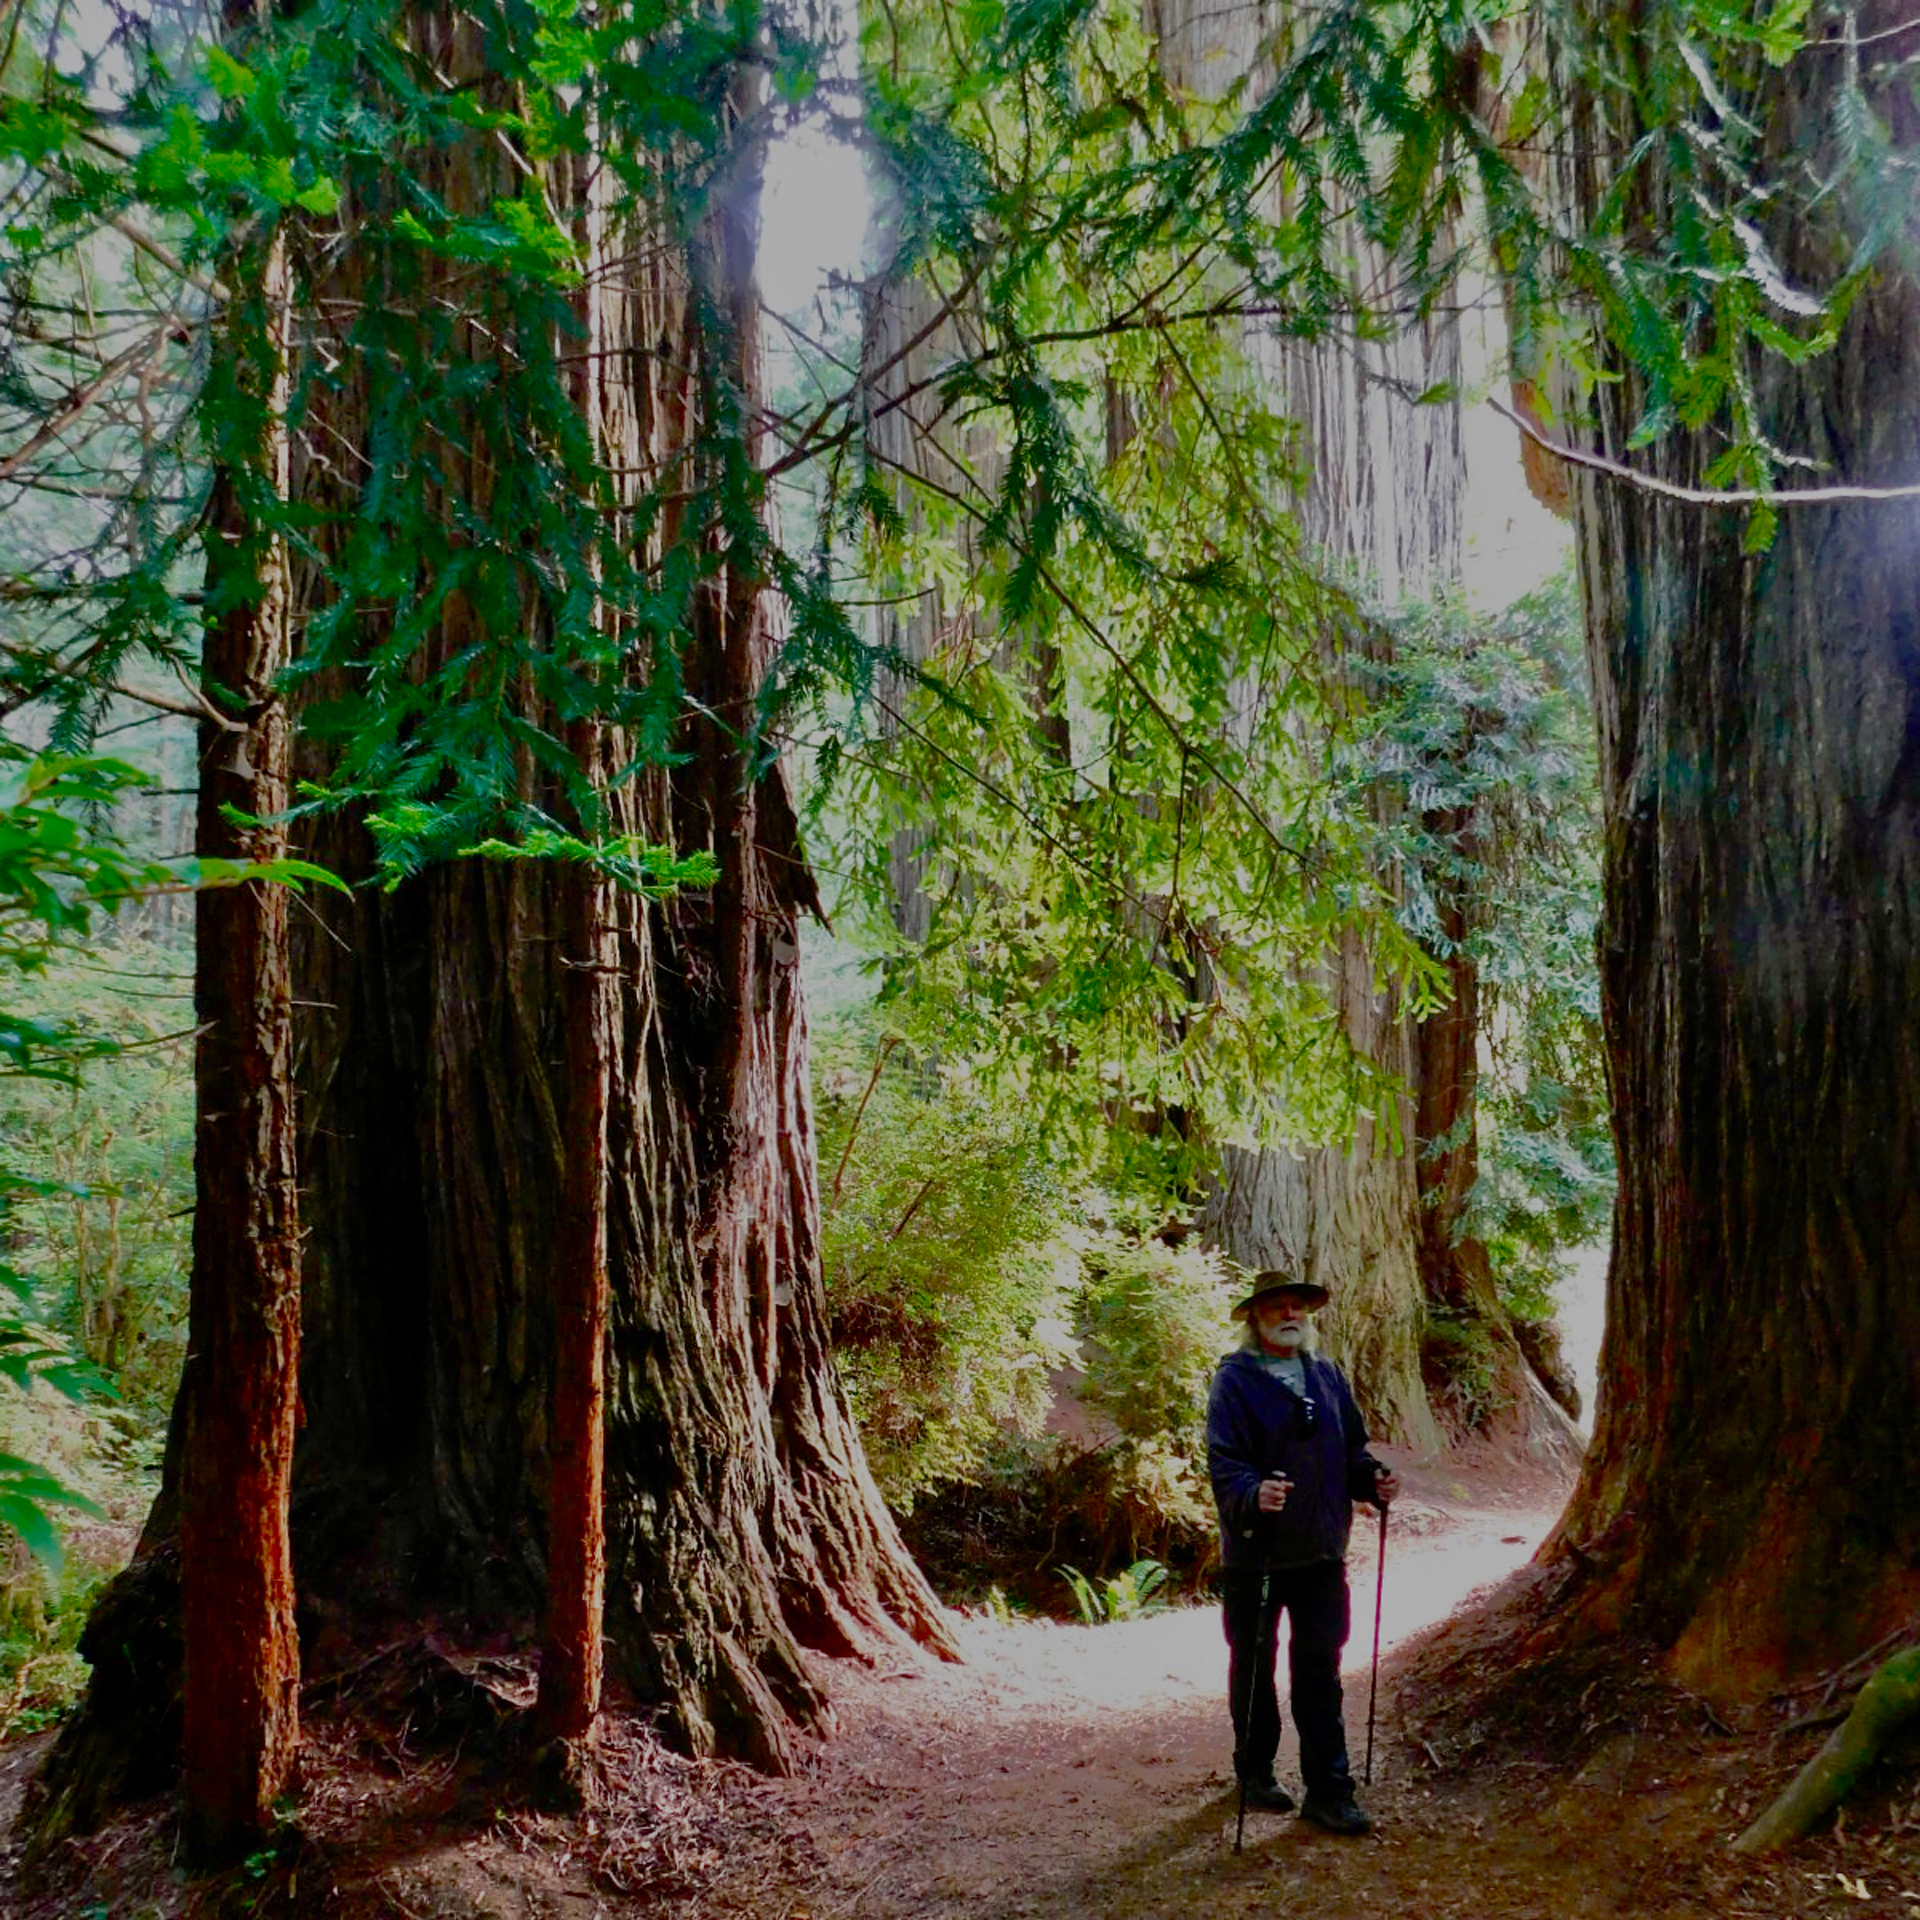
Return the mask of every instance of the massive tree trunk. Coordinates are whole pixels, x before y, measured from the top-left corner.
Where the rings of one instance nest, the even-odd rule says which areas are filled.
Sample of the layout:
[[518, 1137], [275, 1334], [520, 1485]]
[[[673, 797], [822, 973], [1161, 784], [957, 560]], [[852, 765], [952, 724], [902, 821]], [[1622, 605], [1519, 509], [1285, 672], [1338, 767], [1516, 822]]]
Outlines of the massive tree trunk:
[[[915, 1642], [954, 1653], [938, 1603], [905, 1552], [866, 1466], [828, 1351], [797, 921], [813, 899], [782, 771], [754, 772], [747, 737], [778, 636], [772, 596], [684, 506], [643, 519], [651, 564], [678, 540], [706, 553], [679, 667], [690, 703], [679, 765], [644, 770], [615, 789], [611, 831], [715, 857], [719, 884], [662, 901], [620, 891], [596, 945], [614, 955], [604, 1179], [611, 1306], [606, 1415], [606, 1636], [626, 1682], [685, 1746], [784, 1768], [824, 1701], [803, 1652], [871, 1656]], [[294, 928], [301, 1174], [305, 1194], [303, 1430], [295, 1474], [294, 1543], [310, 1668], [325, 1669], [373, 1617], [432, 1607], [477, 1621], [529, 1621], [541, 1608], [549, 1502], [556, 1259], [571, 1161], [592, 1142], [570, 1139], [568, 875], [532, 862], [454, 861], [398, 888], [318, 901]], [[618, 233], [586, 283], [605, 357], [598, 430], [636, 530], [650, 488], [684, 504], [751, 473], [760, 367], [751, 251], [759, 196], [753, 98], [737, 87], [727, 124], [749, 132], [692, 248], [675, 245], [669, 223]], [[397, 282], [384, 170], [351, 188], [341, 218], [361, 239], [313, 261], [311, 329], [391, 316], [391, 352], [317, 341], [332, 381], [318, 384], [294, 459], [292, 494], [348, 539], [381, 535], [369, 422], [447, 528], [484, 524], [525, 452], [476, 408], [466, 431], [395, 447], [392, 381], [429, 315], [447, 314], [436, 374], [490, 399], [524, 340], [512, 286], [432, 254], [410, 255]], [[152, 1780], [170, 1731], [164, 1714], [130, 1737], [125, 1713], [164, 1696], [165, 1634], [135, 1644], [125, 1623], [164, 1618], [177, 1450], [138, 1560], [103, 1615], [90, 1708], [61, 1755], [47, 1803], [54, 1823], [81, 1823], [127, 1783], [126, 1744], [140, 1744], [133, 1784]], [[478, 138], [418, 155], [416, 177], [449, 208], [489, 208], [520, 185], [502, 145]], [[471, 15], [413, 16], [407, 24], [424, 71], [483, 90], [491, 70], [483, 26]], [[369, 873], [372, 842], [355, 819], [337, 815], [312, 831], [310, 852], [349, 878]], [[488, 639], [481, 608], [453, 592], [424, 651], [428, 668]], [[296, 619], [312, 620], [332, 600], [328, 571], [310, 563], [295, 578]], [[531, 566], [519, 633], [553, 630]], [[565, 804], [527, 765], [522, 790], [552, 810]], [[324, 749], [305, 740], [304, 770], [324, 771]]]
[[[618, 1665], [684, 1744], [782, 1767], [822, 1701], [800, 1649], [857, 1655], [909, 1637], [952, 1651], [936, 1602], [904, 1552], [866, 1469], [827, 1351], [797, 920], [812, 896], [781, 771], [752, 778], [745, 740], [776, 641], [773, 603], [758, 578], [723, 560], [699, 593], [680, 668], [695, 713], [679, 743], [687, 761], [628, 782], [616, 795], [615, 830], [715, 857], [721, 877], [711, 893], [613, 901], [616, 977], [606, 1175], [612, 1317], [607, 1444], [607, 1631]], [[552, 1331], [546, 1259], [573, 1140], [563, 1137], [566, 990], [556, 941], [560, 877], [521, 865], [504, 872], [445, 872], [305, 939], [306, 998], [339, 1009], [307, 1030], [303, 1073], [314, 1287], [303, 1482], [360, 1503], [370, 1482], [389, 1490], [386, 1571], [481, 1604], [525, 1606], [540, 1562]], [[761, 384], [752, 261], [758, 158], [745, 140], [689, 257], [655, 231], [613, 237], [625, 271], [593, 276], [606, 374], [602, 434], [629, 498], [722, 484], [713, 462], [753, 460], [750, 405]], [[440, 71], [484, 73], [484, 50], [460, 26], [433, 30]], [[451, 203], [501, 190], [472, 151], [449, 156]], [[672, 512], [651, 527], [652, 556], [718, 532]], [[302, 1577], [345, 1572], [324, 1522]], [[734, 124], [751, 127], [756, 103], [736, 88]], [[488, 329], [478, 323], [469, 350], [484, 364]], [[475, 446], [475, 467], [511, 451]]]
[[[1831, 1665], [1913, 1610], [1920, 1525], [1906, 1462], [1920, 1378], [1920, 1046], [1920, 500], [1785, 507], [1770, 551], [1743, 554], [1744, 513], [1692, 507], [1583, 471], [1574, 486], [1605, 803], [1604, 1015], [1620, 1176], [1595, 1438], [1576, 1497], [1550, 1551], [1581, 1554], [1585, 1608], [1603, 1626], [1624, 1618], [1664, 1636], [1687, 1683], [1728, 1695], [1768, 1684], [1784, 1671]], [[1760, 432], [1840, 485], [1920, 484], [1920, 220], [1906, 201], [1898, 233], [1848, 317], [1837, 350], [1802, 367], [1754, 356]], [[1766, 235], [1789, 281], [1824, 287], [1846, 263], [1858, 208], [1847, 191], [1804, 204], [1832, 155], [1832, 115], [1846, 66], [1836, 42], [1757, 78], [1741, 108], [1766, 132], [1761, 170], [1793, 185], [1771, 202]], [[1671, 481], [1698, 484], [1715, 449], [1704, 432], [1626, 452], [1647, 389], [1639, 369], [1616, 355], [1617, 382], [1597, 392], [1597, 446]], [[1590, 156], [1623, 151], [1644, 129], [1615, 122], [1588, 96], [1565, 148]], [[1911, 17], [1891, 0], [1874, 0], [1851, 16], [1815, 14], [1813, 38], [1890, 32]], [[1909, 156], [1920, 134], [1912, 93], [1868, 82], [1868, 94]], [[1647, 169], [1632, 212], [1639, 233], [1667, 231], [1662, 172]], [[1590, 211], [1601, 185], [1590, 161], [1566, 179], [1576, 209]]]
[[[297, 1748], [299, 1664], [288, 1515], [298, 1391], [299, 1281], [287, 890], [280, 884], [202, 887], [196, 906], [195, 1196], [189, 1354], [181, 1392], [186, 1434], [181, 1530], [184, 1648], [184, 1782], [189, 1831], [197, 1851], [213, 1856], [242, 1850], [270, 1827]], [[227, 394], [227, 432], [209, 508], [208, 622], [201, 666], [208, 718], [201, 723], [197, 847], [202, 860], [242, 862], [285, 858], [291, 721], [276, 682], [289, 657], [288, 554], [278, 529], [260, 524], [287, 489], [289, 262], [283, 233], [267, 238], [252, 297], [236, 303], [224, 330], [236, 375]]]

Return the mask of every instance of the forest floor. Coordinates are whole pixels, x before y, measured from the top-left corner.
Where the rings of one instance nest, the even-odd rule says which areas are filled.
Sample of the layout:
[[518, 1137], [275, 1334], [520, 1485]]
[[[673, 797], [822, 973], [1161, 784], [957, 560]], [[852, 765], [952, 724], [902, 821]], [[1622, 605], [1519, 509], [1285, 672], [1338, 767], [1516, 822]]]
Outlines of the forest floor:
[[[960, 1616], [965, 1663], [832, 1670], [839, 1729], [787, 1780], [665, 1754], [635, 1718], [614, 1718], [604, 1753], [612, 1794], [596, 1812], [569, 1818], [533, 1811], [502, 1772], [485, 1702], [505, 1726], [530, 1688], [524, 1658], [419, 1642], [365, 1667], [351, 1694], [309, 1700], [301, 1824], [285, 1846], [217, 1880], [190, 1881], [174, 1866], [174, 1817], [158, 1802], [28, 1874], [0, 1853], [0, 1913], [21, 1920], [157, 1920], [268, 1914], [419, 1920], [1226, 1920], [1310, 1904], [1319, 1920], [1598, 1920], [1602, 1917], [1920, 1916], [1920, 1775], [1897, 1755], [1835, 1828], [1766, 1863], [1737, 1861], [1726, 1844], [1811, 1752], [1847, 1697], [1842, 1681], [1734, 1711], [1676, 1689], [1631, 1645], [1531, 1664], [1523, 1651], [1526, 1612], [1552, 1577], [1526, 1565], [1558, 1509], [1553, 1489], [1507, 1472], [1410, 1469], [1388, 1540], [1371, 1835], [1336, 1840], [1291, 1817], [1250, 1812], [1238, 1855], [1218, 1612], [1205, 1606], [1093, 1627]], [[1373, 1522], [1356, 1525], [1347, 1699], [1356, 1770], [1364, 1763], [1377, 1563]], [[0, 1749], [0, 1822], [7, 1822], [43, 1738]], [[1288, 1738], [1280, 1772], [1298, 1790]]]

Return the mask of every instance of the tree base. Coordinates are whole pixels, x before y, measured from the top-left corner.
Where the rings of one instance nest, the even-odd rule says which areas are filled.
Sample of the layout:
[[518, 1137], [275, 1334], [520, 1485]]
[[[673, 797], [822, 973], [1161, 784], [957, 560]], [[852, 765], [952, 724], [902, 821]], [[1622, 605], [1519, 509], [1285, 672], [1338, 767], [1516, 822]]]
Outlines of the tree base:
[[615, 1789], [608, 1775], [598, 1722], [583, 1735], [539, 1741], [537, 1735], [528, 1761], [529, 1800], [543, 1812], [574, 1816], [608, 1805]]
[[143, 1553], [100, 1592], [79, 1641], [79, 1651], [92, 1668], [88, 1691], [77, 1713], [67, 1722], [28, 1789], [18, 1825], [27, 1863], [33, 1866], [65, 1839], [93, 1832], [127, 1803], [170, 1790], [179, 1779], [183, 1709], [183, 1667], [180, 1572], [176, 1547], [167, 1541]]

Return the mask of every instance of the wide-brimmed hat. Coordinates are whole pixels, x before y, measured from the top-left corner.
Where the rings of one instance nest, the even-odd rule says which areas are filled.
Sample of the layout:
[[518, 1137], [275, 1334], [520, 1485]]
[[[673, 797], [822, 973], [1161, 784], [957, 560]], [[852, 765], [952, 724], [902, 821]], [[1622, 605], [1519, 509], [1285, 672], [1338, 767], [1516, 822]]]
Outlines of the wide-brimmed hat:
[[1329, 1289], [1316, 1282], [1304, 1280], [1284, 1269], [1276, 1268], [1260, 1271], [1252, 1276], [1250, 1292], [1232, 1308], [1232, 1318], [1237, 1321], [1246, 1320], [1257, 1302], [1262, 1298], [1278, 1294], [1291, 1294], [1301, 1297], [1311, 1309], [1317, 1310], [1327, 1305], [1331, 1297]]

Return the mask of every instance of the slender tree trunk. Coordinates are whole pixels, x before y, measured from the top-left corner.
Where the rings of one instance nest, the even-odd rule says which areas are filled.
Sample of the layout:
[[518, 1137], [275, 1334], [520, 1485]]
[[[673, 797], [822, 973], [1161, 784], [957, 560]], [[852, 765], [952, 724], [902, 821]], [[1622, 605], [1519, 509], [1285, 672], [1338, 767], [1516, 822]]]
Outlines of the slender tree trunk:
[[[1448, 986], [1445, 1001], [1417, 1027], [1418, 1068], [1415, 1131], [1421, 1148], [1417, 1175], [1421, 1200], [1422, 1266], [1432, 1298], [1459, 1305], [1472, 1289], [1464, 1264], [1485, 1268], [1484, 1252], [1476, 1247], [1463, 1252], [1460, 1243], [1461, 1215], [1478, 1173], [1476, 1120], [1480, 1010], [1478, 968], [1465, 946], [1472, 930], [1465, 901], [1453, 889], [1442, 889], [1437, 904], [1442, 932], [1451, 949], [1447, 961]], [[1428, 819], [1429, 830], [1444, 843], [1459, 846], [1464, 858], [1475, 857], [1462, 838], [1472, 832], [1472, 821], [1459, 809], [1443, 819]]]
[[[184, 1786], [190, 1831], [199, 1850], [216, 1855], [242, 1848], [269, 1828], [297, 1748], [299, 1663], [287, 1515], [298, 1389], [299, 1297], [287, 889], [258, 882], [202, 888], [196, 913], [196, 1192], [181, 1533], [185, 1641]], [[254, 471], [217, 471], [211, 508], [203, 691], [211, 717], [202, 723], [198, 847], [202, 860], [271, 860], [285, 855], [290, 723], [275, 681], [288, 656], [288, 568], [283, 540], [258, 526], [257, 491], [284, 497], [288, 481], [287, 350], [290, 286], [285, 238], [268, 241], [257, 294], [229, 319], [229, 345], [255, 376], [237, 383], [262, 409]]]
[[[610, 1318], [608, 1255], [607, 1151], [613, 1078], [615, 945], [609, 883], [598, 867], [585, 862], [563, 879], [568, 974], [565, 989], [567, 1111], [554, 1296], [557, 1323], [552, 1417], [553, 1453], [547, 1551], [547, 1609], [536, 1712], [538, 1736], [573, 1749], [594, 1731], [602, 1695], [606, 1565], [605, 1482], [606, 1348]], [[614, 268], [608, 244], [608, 173], [600, 167], [581, 188], [589, 271], [583, 295], [588, 353], [576, 388], [594, 445], [606, 445], [607, 273]], [[599, 838], [605, 778], [605, 727], [591, 714], [572, 723], [567, 734], [583, 796], [575, 808], [583, 839]], [[603, 600], [595, 609], [595, 631], [619, 630]], [[608, 537], [620, 539], [626, 528], [616, 523]]]
[[[551, 1491], [549, 1495], [547, 1621], [540, 1673], [537, 1715], [543, 1737], [572, 1742], [590, 1735], [600, 1706], [606, 1553], [603, 1505], [609, 1296], [606, 1179], [613, 1036], [612, 983], [615, 955], [607, 884], [594, 867], [584, 864], [561, 880], [566, 894], [566, 1107], [565, 1153], [554, 1259], [556, 1333]], [[597, 726], [589, 721], [575, 730], [582, 777], [596, 787], [600, 778]]]
[[[1599, 725], [1605, 821], [1604, 1017], [1620, 1178], [1594, 1441], [1575, 1499], [1549, 1552], [1580, 1554], [1579, 1617], [1605, 1628], [1626, 1619], [1667, 1639], [1686, 1683], [1727, 1696], [1770, 1685], [1786, 1670], [1829, 1667], [1911, 1612], [1920, 1528], [1907, 1457], [1920, 1383], [1920, 1026], [1920, 502], [1788, 507], [1768, 553], [1743, 553], [1744, 514], [1688, 507], [1579, 471], [1573, 489]], [[1910, 205], [1831, 353], [1800, 367], [1756, 356], [1750, 369], [1763, 433], [1834, 483], [1920, 484], [1920, 222]], [[1825, 177], [1844, 59], [1825, 45], [1759, 77], [1737, 106], [1767, 131], [1761, 169], [1797, 184]], [[1856, 195], [1825, 194], [1809, 209], [1800, 186], [1771, 205], [1766, 237], [1790, 282], [1826, 286], [1849, 260]], [[1646, 392], [1641, 372], [1619, 355], [1595, 399], [1597, 446], [1667, 479], [1698, 485], [1716, 449], [1705, 432], [1627, 451]], [[1565, 188], [1577, 212], [1590, 211], [1603, 184], [1581, 154], [1617, 153], [1645, 130], [1584, 96], [1569, 140]], [[1908, 155], [1920, 142], [1912, 92], [1869, 80], [1866, 95]], [[1646, 233], [1665, 231], [1664, 181], [1644, 172], [1630, 216]], [[1891, 0], [1871, 0], [1845, 26], [1865, 39], [1911, 17]], [[1815, 39], [1842, 30], [1818, 14]]]

